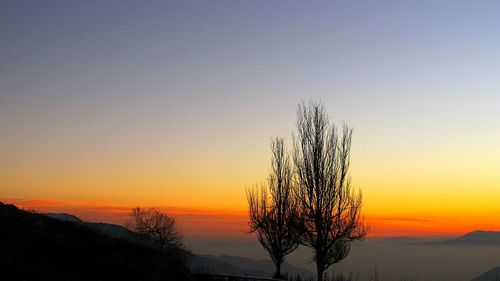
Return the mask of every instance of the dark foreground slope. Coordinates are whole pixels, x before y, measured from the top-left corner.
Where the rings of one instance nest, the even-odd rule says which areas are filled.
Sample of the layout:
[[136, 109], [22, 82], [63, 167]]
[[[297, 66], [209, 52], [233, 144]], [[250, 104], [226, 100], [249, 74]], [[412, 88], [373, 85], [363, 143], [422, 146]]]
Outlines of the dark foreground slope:
[[188, 280], [189, 271], [182, 261], [174, 255], [162, 255], [154, 249], [132, 244], [119, 239], [109, 237], [82, 224], [54, 219], [44, 215], [30, 213], [19, 209], [12, 205], [5, 205], [0, 202], [0, 280], [49, 280], [53, 281], [64, 280], [165, 280]]
[[486, 272], [471, 281], [500, 281], [500, 266], [497, 267], [492, 269]]

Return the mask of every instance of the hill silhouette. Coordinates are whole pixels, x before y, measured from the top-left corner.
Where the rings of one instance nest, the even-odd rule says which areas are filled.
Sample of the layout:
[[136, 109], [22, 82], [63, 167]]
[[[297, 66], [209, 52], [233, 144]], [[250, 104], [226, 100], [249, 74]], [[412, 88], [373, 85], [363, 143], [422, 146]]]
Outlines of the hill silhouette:
[[486, 231], [478, 230], [476, 231], [470, 232], [462, 236], [456, 238], [443, 241], [437, 242], [438, 244], [455, 245], [500, 245], [500, 231]]
[[497, 267], [492, 269], [475, 278], [472, 280], [470, 281], [495, 281], [500, 280], [500, 266]]
[[68, 221], [72, 222], [81, 223], [82, 221], [81, 219], [73, 215], [65, 213], [45, 213], [44, 215], [48, 216], [48, 217], [64, 221]]
[[[223, 255], [219, 256], [205, 255], [198, 255], [193, 257], [192, 265], [193, 271], [197, 271], [201, 272], [247, 276], [266, 277], [271, 277], [274, 272], [274, 265], [272, 261], [268, 260], [255, 260], [243, 257]], [[312, 277], [314, 274], [308, 270], [294, 266], [286, 262], [282, 263], [282, 272], [286, 273], [290, 276], [295, 276], [299, 275], [305, 279]]]
[[2, 263], [2, 277], [6, 280], [49, 280], [53, 281], [64, 280], [183, 280], [189, 279], [189, 270], [181, 258], [171, 253], [161, 254], [155, 249], [132, 243], [106, 235], [83, 223], [52, 218], [45, 215], [32, 213], [19, 209], [12, 205], [6, 205], [0, 202], [0, 259]]

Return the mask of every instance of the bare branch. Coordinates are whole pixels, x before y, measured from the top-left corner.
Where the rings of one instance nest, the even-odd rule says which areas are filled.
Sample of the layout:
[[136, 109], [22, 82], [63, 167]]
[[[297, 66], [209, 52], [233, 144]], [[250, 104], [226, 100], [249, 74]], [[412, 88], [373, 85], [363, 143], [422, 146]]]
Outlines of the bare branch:
[[182, 235], [177, 226], [174, 218], [163, 212], [154, 208], [145, 209], [137, 208], [132, 209], [129, 215], [129, 218], [124, 225], [131, 230], [150, 238], [154, 241], [159, 250], [163, 252], [168, 246], [175, 246], [183, 248], [182, 239]]
[[296, 206], [292, 196], [292, 181], [293, 175], [289, 157], [285, 151], [283, 139], [277, 138], [272, 141], [272, 158], [269, 178], [268, 183], [259, 190], [257, 187], [247, 190], [247, 198], [249, 206], [249, 224], [251, 232], [256, 232], [259, 241], [269, 254], [276, 266], [275, 278], [281, 277], [281, 265], [284, 261], [286, 256], [297, 248], [299, 243], [299, 234], [296, 228], [297, 221]]
[[322, 103], [299, 103], [297, 114], [297, 135], [294, 139], [294, 149], [293, 160], [295, 168], [296, 188], [294, 194], [300, 216], [300, 220], [303, 224], [302, 231], [303, 243], [315, 250], [315, 258], [318, 274], [318, 280], [320, 280], [324, 271], [331, 265], [340, 261], [348, 255], [351, 241], [363, 239], [368, 232], [361, 215], [362, 199], [361, 192], [355, 192], [351, 187], [351, 180], [349, 175], [352, 129], [344, 124], [342, 128], [342, 135], [338, 134], [335, 125], [330, 125]]

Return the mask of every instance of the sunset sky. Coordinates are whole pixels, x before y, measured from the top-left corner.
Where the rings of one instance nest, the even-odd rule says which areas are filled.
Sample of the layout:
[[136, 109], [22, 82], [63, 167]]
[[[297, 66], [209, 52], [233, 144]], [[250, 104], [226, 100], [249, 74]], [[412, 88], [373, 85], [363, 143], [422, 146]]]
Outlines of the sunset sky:
[[0, 201], [13, 203], [26, 208], [77, 214], [86, 219], [122, 223], [130, 207], [149, 206], [164, 208], [176, 216], [188, 235], [242, 235], [246, 229], [246, 188], [265, 181], [270, 161], [270, 139], [282, 135], [290, 146], [294, 129], [297, 104], [303, 100], [322, 100], [333, 122], [346, 122], [354, 128], [351, 173], [354, 186], [363, 192], [365, 216], [372, 229], [371, 235], [453, 235], [477, 229], [500, 231], [500, 1], [320, 1], [312, 3], [304, 1], [181, 1], [0, 1]]

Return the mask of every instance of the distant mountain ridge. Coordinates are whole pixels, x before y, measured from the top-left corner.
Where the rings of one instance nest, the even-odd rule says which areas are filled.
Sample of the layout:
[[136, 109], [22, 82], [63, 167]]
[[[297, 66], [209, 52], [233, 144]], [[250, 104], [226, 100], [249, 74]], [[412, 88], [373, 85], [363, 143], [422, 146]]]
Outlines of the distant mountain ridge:
[[[269, 260], [253, 260], [248, 258], [224, 255], [219, 256], [205, 255], [192, 255], [191, 268], [194, 272], [226, 274], [246, 276], [267, 277], [271, 277], [274, 271], [274, 264]], [[381, 239], [378, 243], [398, 246], [401, 245], [429, 245], [472, 246], [500, 246], [500, 231], [490, 231], [479, 230], [470, 232], [458, 237], [440, 241], [435, 241], [431, 242], [425, 239], [404, 236], [396, 237], [392, 237]], [[121, 239], [131, 243], [149, 247], [152, 247], [152, 243], [142, 236], [122, 226], [113, 224], [94, 222], [86, 222], [73, 215], [64, 213], [58, 214], [50, 213], [45, 215], [51, 218], [88, 226], [98, 232], [114, 238]], [[315, 274], [305, 269], [293, 266], [285, 262], [282, 266], [282, 272], [286, 272], [290, 276], [300, 275], [304, 279]], [[500, 281], [500, 267], [497, 267], [470, 281]]]
[[[242, 257], [232, 256], [226, 255], [222, 255], [216, 258], [229, 264], [230, 264], [253, 270], [260, 270], [268, 272], [273, 273], [275, 269], [274, 263], [270, 260], [253, 260], [248, 258]], [[306, 278], [314, 276], [313, 273], [305, 269], [294, 266], [285, 261], [282, 265], [282, 272], [286, 273], [291, 276], [299, 275]]]
[[500, 245], [500, 231], [488, 231], [478, 230], [476, 231], [470, 232], [462, 236], [456, 238], [438, 242], [436, 242], [437, 244], [452, 245]]
[[[191, 268], [196, 272], [225, 274], [262, 277], [271, 277], [274, 272], [274, 265], [271, 260], [253, 260], [248, 258], [225, 255], [218, 256], [204, 255], [193, 255], [191, 262]], [[86, 225], [100, 233], [115, 238], [121, 239], [131, 243], [143, 246], [153, 247], [153, 243], [146, 238], [122, 226], [108, 223], [90, 222], [83, 221], [77, 217], [73, 215], [62, 213], [57, 214], [51, 213], [45, 215], [58, 220], [78, 223]], [[285, 272], [292, 276], [300, 275], [301, 277], [306, 278], [313, 276], [313, 273], [305, 269], [297, 267], [285, 262], [282, 266], [282, 272]]]
[[407, 245], [453, 245], [457, 246], [466, 245], [500, 245], [500, 231], [494, 231], [476, 230], [458, 237], [446, 239], [447, 240], [438, 240], [434, 238], [430, 241], [427, 239], [423, 239], [406, 236], [399, 236], [383, 238], [377, 242], [382, 244]]
[[65, 213], [45, 213], [43, 214], [51, 218], [57, 219], [62, 221], [66, 221], [80, 223], [83, 221], [81, 219], [73, 215]]
[[96, 222], [88, 222], [82, 220], [76, 216], [70, 214], [62, 213], [45, 213], [46, 216], [63, 221], [67, 221], [77, 223], [88, 226], [98, 232], [107, 236], [124, 240], [131, 243], [149, 247], [154, 247], [153, 242], [149, 239], [120, 225], [106, 223]]
[[[243, 257], [224, 255], [219, 256], [205, 255], [198, 255], [193, 258], [192, 265], [193, 270], [204, 271], [210, 273], [241, 275], [261, 277], [270, 277], [273, 275], [275, 268], [274, 263], [270, 260], [255, 260]], [[290, 276], [294, 276], [299, 275], [303, 278], [314, 277], [313, 273], [305, 269], [294, 266], [286, 262], [282, 263], [282, 272], [286, 273]]]

